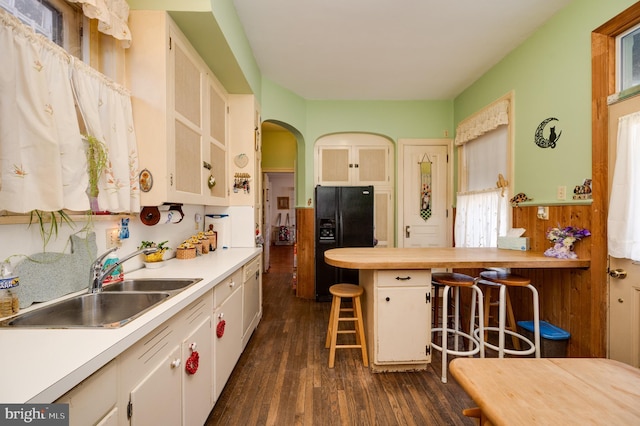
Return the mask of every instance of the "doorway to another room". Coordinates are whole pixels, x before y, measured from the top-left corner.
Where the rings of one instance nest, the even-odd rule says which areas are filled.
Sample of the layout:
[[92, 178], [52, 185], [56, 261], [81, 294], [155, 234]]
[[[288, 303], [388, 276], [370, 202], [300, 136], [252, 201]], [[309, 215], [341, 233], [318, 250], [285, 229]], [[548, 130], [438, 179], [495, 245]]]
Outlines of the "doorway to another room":
[[[288, 265], [292, 273], [294, 268], [294, 251], [296, 239], [296, 220], [295, 161], [297, 154], [297, 139], [293, 133], [281, 125], [265, 121], [262, 125], [262, 160], [263, 182], [263, 219], [262, 227], [265, 241], [264, 246], [264, 271], [269, 272], [271, 266], [275, 266], [274, 262], [278, 263], [278, 268]], [[271, 254], [277, 247], [277, 256], [272, 258]]]

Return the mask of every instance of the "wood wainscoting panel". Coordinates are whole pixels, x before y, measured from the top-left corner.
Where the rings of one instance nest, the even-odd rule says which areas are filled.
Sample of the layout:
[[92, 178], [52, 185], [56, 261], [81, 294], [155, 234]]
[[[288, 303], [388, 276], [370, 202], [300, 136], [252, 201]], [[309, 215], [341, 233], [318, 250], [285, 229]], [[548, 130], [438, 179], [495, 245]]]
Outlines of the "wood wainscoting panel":
[[296, 208], [296, 230], [297, 258], [297, 280], [296, 295], [301, 298], [308, 299], [315, 299], [315, 262], [314, 254], [315, 250], [314, 235], [315, 229], [314, 225], [315, 221], [314, 208]]
[[[512, 272], [529, 277], [538, 290], [540, 299], [540, 318], [568, 331], [571, 335], [566, 356], [575, 357], [606, 357], [606, 339], [607, 285], [606, 280], [592, 281], [594, 263], [592, 245], [600, 242], [598, 238], [589, 237], [575, 243], [575, 251], [579, 257], [591, 257], [591, 268], [585, 269], [512, 269]], [[522, 206], [513, 208], [513, 227], [526, 229], [525, 236], [529, 237], [531, 250], [543, 251], [552, 246], [545, 236], [549, 227], [568, 226], [583, 227], [591, 230], [592, 216], [592, 205], [561, 205], [549, 207], [549, 220], [541, 220], [537, 218], [537, 206]], [[531, 293], [527, 290], [513, 288], [509, 290], [516, 320], [533, 320]], [[474, 269], [460, 270], [455, 271], [475, 276], [481, 271]]]

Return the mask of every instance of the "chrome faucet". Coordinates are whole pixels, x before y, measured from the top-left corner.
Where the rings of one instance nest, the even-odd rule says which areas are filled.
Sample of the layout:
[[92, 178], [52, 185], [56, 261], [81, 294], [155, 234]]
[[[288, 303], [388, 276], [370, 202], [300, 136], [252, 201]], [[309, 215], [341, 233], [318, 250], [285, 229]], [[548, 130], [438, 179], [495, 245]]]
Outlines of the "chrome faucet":
[[102, 291], [103, 280], [124, 262], [140, 254], [148, 255], [157, 252], [159, 248], [152, 247], [141, 249], [127, 255], [111, 265], [104, 271], [102, 270], [104, 266], [104, 259], [111, 253], [118, 249], [118, 247], [112, 247], [96, 259], [92, 264], [90, 268], [90, 280], [88, 288], [88, 293], [96, 293]]

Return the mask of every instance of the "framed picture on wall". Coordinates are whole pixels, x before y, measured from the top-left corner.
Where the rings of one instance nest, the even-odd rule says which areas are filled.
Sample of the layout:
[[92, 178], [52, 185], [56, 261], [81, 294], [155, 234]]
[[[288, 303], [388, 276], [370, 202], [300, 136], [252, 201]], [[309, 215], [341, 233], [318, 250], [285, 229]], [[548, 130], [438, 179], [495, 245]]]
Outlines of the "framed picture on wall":
[[277, 197], [277, 209], [283, 209], [288, 210], [289, 208], [289, 197]]

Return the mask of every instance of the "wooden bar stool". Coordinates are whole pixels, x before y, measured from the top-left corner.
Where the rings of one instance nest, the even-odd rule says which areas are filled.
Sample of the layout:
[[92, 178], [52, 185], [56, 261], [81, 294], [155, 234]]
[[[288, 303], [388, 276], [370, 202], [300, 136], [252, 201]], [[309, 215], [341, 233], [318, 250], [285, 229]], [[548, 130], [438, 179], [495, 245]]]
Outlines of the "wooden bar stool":
[[[492, 270], [480, 272], [479, 283], [486, 282], [488, 285], [487, 289], [491, 289], [491, 285], [499, 285], [499, 299], [498, 303], [499, 311], [498, 327], [485, 327], [485, 331], [498, 331], [498, 346], [489, 343], [484, 338], [484, 345], [494, 350], [498, 351], [499, 358], [503, 358], [505, 354], [512, 355], [528, 355], [535, 353], [535, 358], [540, 358], [540, 339], [539, 316], [539, 299], [537, 290], [531, 283], [530, 279], [526, 277], [504, 271], [498, 271]], [[510, 308], [510, 302], [507, 291], [507, 287], [526, 287], [531, 291], [533, 299], [534, 331], [534, 342], [517, 332], [515, 320], [512, 309], [510, 313], [510, 327], [508, 328], [506, 324], [507, 320], [507, 304]], [[508, 334], [514, 339], [525, 342], [529, 347], [525, 349], [521, 349], [519, 344], [514, 344], [515, 349], [505, 348], [505, 335]]]
[[[333, 368], [335, 360], [335, 352], [337, 348], [361, 348], [362, 356], [364, 366], [368, 366], [368, 359], [361, 304], [360, 296], [364, 293], [363, 288], [357, 285], [351, 284], [335, 284], [328, 289], [333, 296], [325, 347], [330, 349], [329, 362], [329, 368]], [[338, 334], [355, 334], [356, 344], [337, 344], [337, 338]], [[339, 322], [349, 322], [354, 323], [353, 329], [339, 329]], [[352, 308], [342, 308], [342, 298], [350, 298], [352, 301]], [[351, 313], [351, 316], [341, 316], [342, 312]]]
[[[480, 357], [484, 358], [484, 331], [483, 296], [481, 291], [476, 284], [476, 280], [470, 276], [458, 273], [432, 273], [432, 283], [444, 287], [442, 301], [442, 313], [441, 326], [432, 328], [432, 337], [431, 348], [442, 352], [442, 366], [441, 381], [447, 384], [448, 355], [463, 356], [472, 356], [479, 353]], [[469, 333], [460, 330], [460, 291], [462, 287], [470, 288], [474, 292], [471, 301], [471, 311], [469, 329]], [[453, 296], [454, 322], [453, 329], [448, 326], [448, 297], [450, 288], [454, 289]], [[458, 342], [460, 338], [467, 340], [469, 344], [468, 350], [460, 349]], [[474, 338], [476, 299], [477, 303], [479, 322], [477, 332]], [[448, 349], [448, 339], [450, 333], [454, 338], [454, 349]], [[441, 331], [441, 345], [435, 344], [435, 335]]]

